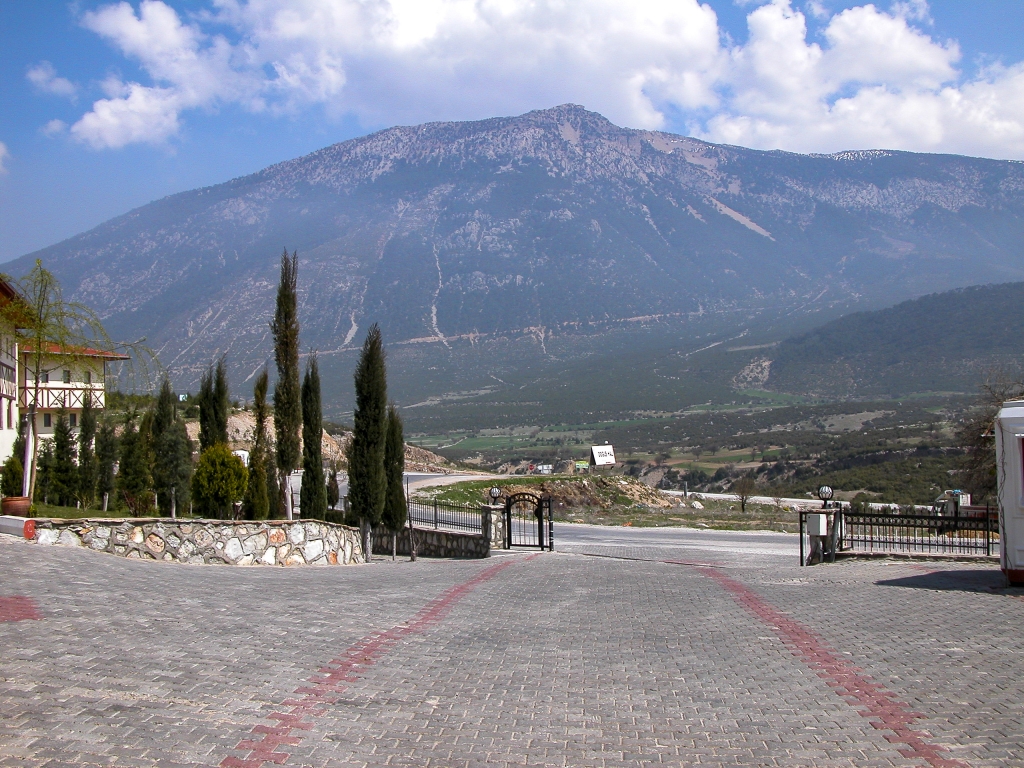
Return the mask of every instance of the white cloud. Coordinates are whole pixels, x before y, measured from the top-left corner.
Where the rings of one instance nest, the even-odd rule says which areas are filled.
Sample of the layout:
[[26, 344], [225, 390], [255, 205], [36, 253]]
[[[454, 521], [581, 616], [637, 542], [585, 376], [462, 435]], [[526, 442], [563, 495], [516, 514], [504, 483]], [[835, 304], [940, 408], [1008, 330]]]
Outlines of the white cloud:
[[45, 135], [51, 137], [62, 134], [67, 128], [67, 124], [63, 121], [58, 119], [54, 119], [49, 121], [41, 128], [41, 132]]
[[810, 0], [804, 6], [825, 25], [818, 43], [810, 39], [803, 13], [788, 0], [748, 2], [748, 42], [726, 47], [713, 9], [694, 0], [306, 0], [211, 0], [206, 11], [185, 18], [162, 0], [143, 0], [137, 8], [124, 1], [84, 14], [81, 22], [142, 67], [151, 83], [106, 81], [106, 95], [69, 130], [80, 140], [98, 148], [167, 141], [179, 131], [188, 111], [237, 104], [248, 110], [294, 113], [318, 104], [330, 115], [353, 114], [370, 125], [510, 114], [569, 101], [581, 103], [618, 123], [638, 127], [663, 127], [681, 115], [691, 132], [712, 140], [800, 151], [833, 151], [847, 148], [882, 147], [1024, 157], [1024, 72], [1020, 66], [991, 69], [972, 79], [962, 75], [957, 43], [937, 39], [919, 26], [931, 20], [925, 0], [896, 1], [888, 12], [870, 3], [833, 13], [823, 0]]
[[1013, 158], [1024, 157], [1024, 67], [990, 69], [974, 80], [963, 80], [956, 67], [960, 54], [955, 42], [939, 42], [908, 23], [907, 13], [886, 13], [871, 5], [852, 8], [832, 16], [824, 31], [825, 49], [808, 41], [803, 16], [785, 0], [779, 0], [754, 10], [748, 17], [750, 41], [732, 52], [734, 65], [727, 78], [736, 94], [723, 109], [708, 119], [700, 132], [708, 139], [757, 147], [829, 152], [847, 148], [885, 148], [960, 153]]
[[49, 61], [42, 61], [27, 70], [26, 77], [36, 88], [42, 92], [73, 99], [76, 95], [78, 89], [72, 82], [65, 78], [57, 76], [55, 68]]
[[8, 148], [3, 142], [0, 142], [0, 175], [6, 174], [8, 172], [5, 164], [10, 155]]

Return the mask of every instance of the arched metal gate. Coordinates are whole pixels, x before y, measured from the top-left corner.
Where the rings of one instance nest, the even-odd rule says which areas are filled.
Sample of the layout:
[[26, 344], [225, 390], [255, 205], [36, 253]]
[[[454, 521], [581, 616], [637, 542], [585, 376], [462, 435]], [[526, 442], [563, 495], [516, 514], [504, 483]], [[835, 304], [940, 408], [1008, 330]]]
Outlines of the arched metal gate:
[[505, 498], [505, 536], [506, 548], [523, 547], [545, 549], [553, 551], [553, 528], [551, 499], [547, 497], [540, 497], [527, 493], [517, 493]]

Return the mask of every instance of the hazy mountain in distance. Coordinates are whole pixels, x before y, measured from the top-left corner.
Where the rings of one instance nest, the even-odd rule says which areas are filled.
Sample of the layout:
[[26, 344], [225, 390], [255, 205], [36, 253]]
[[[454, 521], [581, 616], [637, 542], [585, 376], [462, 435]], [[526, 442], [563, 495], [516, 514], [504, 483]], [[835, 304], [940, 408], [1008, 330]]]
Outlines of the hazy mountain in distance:
[[766, 388], [790, 393], [832, 397], [897, 397], [926, 392], [976, 393], [985, 379], [999, 376], [1020, 377], [1024, 358], [1024, 282], [976, 286], [909, 300], [887, 309], [851, 314], [789, 339], [758, 357], [747, 369], [760, 369]]
[[281, 250], [298, 250], [302, 347], [319, 349], [329, 415], [351, 406], [351, 361], [368, 325], [380, 322], [388, 345], [395, 396], [404, 404], [447, 393], [511, 386], [531, 369], [594, 354], [610, 354], [655, 323], [687, 337], [698, 318], [704, 333], [715, 322], [724, 333], [739, 313], [799, 313], [831, 305], [883, 306], [910, 297], [974, 283], [1024, 280], [1024, 165], [1012, 162], [888, 151], [863, 151], [811, 156], [716, 145], [667, 133], [620, 128], [582, 107], [565, 105], [516, 117], [393, 128], [331, 146], [223, 184], [166, 197], [6, 266], [18, 276], [38, 257], [60, 277], [67, 294], [96, 308], [114, 334], [124, 338], [146, 337], [181, 388], [195, 387], [201, 368], [226, 351], [236, 392], [249, 392], [251, 378], [270, 356], [269, 328]]

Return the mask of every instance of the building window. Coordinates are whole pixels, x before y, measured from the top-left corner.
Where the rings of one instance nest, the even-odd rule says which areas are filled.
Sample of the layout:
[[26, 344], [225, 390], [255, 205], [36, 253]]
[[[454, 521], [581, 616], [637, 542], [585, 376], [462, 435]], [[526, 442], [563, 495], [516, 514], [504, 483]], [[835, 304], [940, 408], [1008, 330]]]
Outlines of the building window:
[[92, 383], [92, 373], [89, 369], [84, 372], [84, 382], [89, 385], [93, 384]]
[[70, 427], [75, 428], [78, 426], [77, 421], [77, 414], [71, 413], [69, 416]]
[[43, 425], [46, 429], [52, 427], [52, 415], [46, 412], [43, 416]]
[[48, 372], [44, 372], [40, 374], [40, 383], [49, 383], [49, 374]]
[[66, 385], [71, 383], [71, 371], [68, 369], [63, 369], [63, 381]]
[[7, 429], [14, 429], [15, 427], [13, 419], [13, 401], [8, 399], [6, 403], [7, 417]]

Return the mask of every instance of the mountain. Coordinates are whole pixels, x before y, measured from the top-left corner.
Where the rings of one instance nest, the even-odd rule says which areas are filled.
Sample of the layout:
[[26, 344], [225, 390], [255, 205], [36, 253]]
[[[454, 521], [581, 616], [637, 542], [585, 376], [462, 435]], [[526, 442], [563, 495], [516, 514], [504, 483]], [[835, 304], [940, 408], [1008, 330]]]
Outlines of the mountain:
[[1014, 162], [884, 151], [807, 155], [717, 145], [662, 132], [624, 129], [578, 106], [566, 105], [510, 118], [393, 128], [335, 145], [227, 183], [166, 197], [8, 265], [7, 271], [19, 275], [38, 257], [59, 276], [67, 294], [96, 308], [112, 333], [123, 338], [146, 337], [181, 388], [194, 388], [202, 369], [219, 354], [228, 353], [234, 389], [241, 395], [270, 355], [269, 327], [281, 249], [298, 250], [302, 346], [320, 351], [328, 416], [351, 407], [351, 366], [366, 327], [379, 321], [388, 346], [392, 393], [403, 404], [472, 398], [522, 386], [540, 372], [634, 348], [652, 326], [668, 331], [688, 351], [740, 332], [753, 321], [849, 307], [878, 307], [921, 294], [986, 281], [1024, 280], [1024, 165]]
[[952, 392], [975, 393], [988, 376], [1020, 375], [1024, 351], [1024, 282], [1006, 284], [977, 286], [917, 298], [880, 311], [853, 313], [786, 340], [753, 361], [747, 371], [760, 370], [763, 386], [770, 390], [829, 397], [897, 397], [926, 392]]

